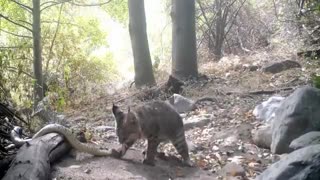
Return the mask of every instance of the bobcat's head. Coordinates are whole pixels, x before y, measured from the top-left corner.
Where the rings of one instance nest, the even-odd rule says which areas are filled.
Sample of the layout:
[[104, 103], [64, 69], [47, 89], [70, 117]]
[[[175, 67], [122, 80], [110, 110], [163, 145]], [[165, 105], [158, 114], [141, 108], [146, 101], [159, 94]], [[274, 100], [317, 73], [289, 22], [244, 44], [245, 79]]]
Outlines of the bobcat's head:
[[138, 122], [136, 117], [134, 113], [130, 111], [130, 108], [128, 108], [128, 110], [126, 113], [121, 111], [119, 107], [113, 104], [112, 111], [116, 121], [116, 133], [118, 137], [119, 141], [119, 143], [124, 144], [132, 144], [138, 139], [141, 137], [141, 131], [139, 126], [139, 122]]

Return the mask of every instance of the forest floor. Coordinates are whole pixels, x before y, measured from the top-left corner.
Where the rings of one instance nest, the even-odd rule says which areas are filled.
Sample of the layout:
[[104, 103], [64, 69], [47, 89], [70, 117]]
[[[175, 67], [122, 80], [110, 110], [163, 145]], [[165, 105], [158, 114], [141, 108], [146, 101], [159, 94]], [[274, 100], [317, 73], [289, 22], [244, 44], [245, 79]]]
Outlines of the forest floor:
[[[180, 179], [227, 179], [226, 174], [233, 176], [239, 175], [244, 179], [253, 179], [259, 174], [270, 164], [278, 160], [279, 156], [271, 154], [269, 150], [260, 148], [253, 144], [250, 132], [261, 123], [252, 115], [254, 107], [275, 94], [286, 96], [294, 90], [283, 91], [280, 89], [290, 87], [294, 88], [307, 84], [311, 73], [317, 71], [312, 64], [291, 54], [284, 54], [265, 52], [260, 52], [244, 57], [232, 56], [226, 57], [218, 62], [202, 62], [199, 68], [200, 73], [207, 75], [209, 79], [204, 79], [185, 85], [182, 95], [191, 99], [196, 100], [202, 97], [213, 97], [215, 102], [200, 102], [197, 109], [184, 115], [185, 118], [201, 118], [205, 117], [209, 120], [186, 131], [187, 139], [190, 143], [190, 152], [192, 160], [195, 164], [196, 168], [181, 167], [179, 163], [172, 157], [165, 160], [157, 160], [155, 167], [146, 166], [141, 163], [143, 157], [142, 152], [147, 145], [143, 141], [136, 143], [123, 160], [108, 158], [99, 158], [78, 153], [76, 157], [68, 157], [55, 165], [53, 175], [58, 179]], [[92, 136], [91, 140], [102, 146], [110, 148], [119, 146], [113, 128], [114, 122], [111, 110], [112, 102], [123, 99], [126, 99], [118, 104], [124, 106], [142, 103], [132, 95], [137, 92], [127, 87], [120, 89], [114, 89], [115, 86], [104, 86], [101, 92], [92, 94], [89, 100], [80, 102], [67, 110], [67, 114], [72, 124], [81, 129], [85, 128]], [[287, 60], [297, 60], [303, 67], [291, 69], [275, 74], [269, 74], [258, 71], [249, 71], [252, 65], [263, 65], [267, 62]], [[173, 156], [177, 155], [172, 145], [167, 144], [160, 147], [168, 155]], [[233, 162], [239, 165], [224, 166]]]

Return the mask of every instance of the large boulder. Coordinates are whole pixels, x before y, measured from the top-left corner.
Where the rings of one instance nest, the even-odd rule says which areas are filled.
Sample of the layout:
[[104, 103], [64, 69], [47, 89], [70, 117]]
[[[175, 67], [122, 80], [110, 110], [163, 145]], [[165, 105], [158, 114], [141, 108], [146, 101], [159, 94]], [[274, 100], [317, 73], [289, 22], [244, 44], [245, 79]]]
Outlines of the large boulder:
[[195, 103], [194, 101], [183, 96], [178, 94], [173, 94], [170, 98], [169, 96], [168, 102], [178, 111], [176, 112], [182, 113], [190, 111], [194, 109], [195, 107]]
[[286, 98], [279, 96], [273, 96], [268, 99], [268, 100], [263, 102], [255, 107], [254, 112], [253, 110], [253, 115], [255, 115], [257, 119], [265, 122], [270, 123], [273, 121], [275, 114], [276, 110], [278, 109], [281, 104], [281, 102]]
[[271, 151], [278, 154], [291, 152], [289, 151], [293, 150], [289, 148], [291, 141], [308, 132], [320, 130], [320, 90], [315, 88], [309, 87], [303, 87], [298, 89], [283, 101], [281, 105], [276, 112], [274, 121], [272, 123], [272, 136]]
[[277, 162], [273, 164], [267, 169], [263, 173], [256, 177], [256, 180], [320, 180], [320, 145], [312, 145], [307, 147], [297, 150], [287, 155]]
[[295, 139], [291, 142], [289, 147], [294, 150], [302, 148], [307, 146], [316, 144], [320, 144], [320, 131], [313, 131], [308, 133], [307, 133], [303, 135], [296, 139]]

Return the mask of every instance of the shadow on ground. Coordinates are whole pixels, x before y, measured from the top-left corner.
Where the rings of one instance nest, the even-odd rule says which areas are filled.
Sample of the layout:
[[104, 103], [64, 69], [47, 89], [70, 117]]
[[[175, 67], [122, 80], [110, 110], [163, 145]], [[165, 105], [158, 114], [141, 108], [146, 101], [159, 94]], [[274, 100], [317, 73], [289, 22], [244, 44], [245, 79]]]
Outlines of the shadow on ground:
[[96, 157], [86, 154], [78, 153], [77, 158], [68, 156], [53, 166], [52, 178], [61, 179], [75, 179], [80, 180], [84, 179], [89, 180], [93, 179], [97, 180], [108, 179], [116, 180], [125, 179], [134, 179], [157, 180], [180, 179], [200, 179], [205, 180], [214, 179], [214, 175], [206, 171], [204, 171], [196, 167], [183, 167], [177, 158], [167, 157], [166, 160], [159, 159], [158, 158], [154, 167], [142, 164], [143, 155], [141, 151], [135, 150], [129, 150], [125, 156], [121, 160], [109, 157]]

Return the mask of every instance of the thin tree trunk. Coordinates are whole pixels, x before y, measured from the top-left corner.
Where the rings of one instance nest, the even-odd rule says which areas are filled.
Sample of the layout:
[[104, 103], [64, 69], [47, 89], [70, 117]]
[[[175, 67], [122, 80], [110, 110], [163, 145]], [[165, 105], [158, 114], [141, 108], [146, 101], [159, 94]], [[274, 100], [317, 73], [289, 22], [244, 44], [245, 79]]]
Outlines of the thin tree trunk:
[[155, 85], [155, 79], [153, 73], [152, 65], [148, 42], [146, 26], [146, 21], [144, 5], [144, 0], [128, 0], [129, 14], [129, 29], [131, 41], [134, 60], [135, 80], [135, 84], [137, 88], [144, 85]]
[[42, 100], [44, 96], [43, 91], [43, 82], [42, 71], [41, 42], [41, 35], [40, 16], [40, 0], [33, 0], [33, 24], [32, 22], [33, 28], [33, 56], [34, 60], [33, 64], [35, 79], [36, 79], [34, 87], [34, 108], [37, 106], [38, 102]]
[[196, 44], [195, 23], [195, 0], [173, 0], [172, 9], [171, 15], [173, 24], [172, 35], [172, 75], [178, 78], [182, 79], [190, 77], [198, 77], [197, 56]]
[[218, 0], [216, 6], [217, 13], [216, 16], [217, 17], [216, 24], [216, 39], [214, 53], [216, 57], [216, 60], [220, 60], [222, 56], [223, 41], [224, 31], [223, 21], [222, 8], [222, 1], [220, 0]]

